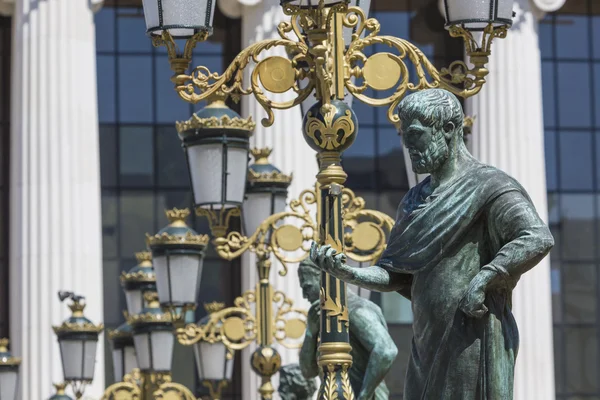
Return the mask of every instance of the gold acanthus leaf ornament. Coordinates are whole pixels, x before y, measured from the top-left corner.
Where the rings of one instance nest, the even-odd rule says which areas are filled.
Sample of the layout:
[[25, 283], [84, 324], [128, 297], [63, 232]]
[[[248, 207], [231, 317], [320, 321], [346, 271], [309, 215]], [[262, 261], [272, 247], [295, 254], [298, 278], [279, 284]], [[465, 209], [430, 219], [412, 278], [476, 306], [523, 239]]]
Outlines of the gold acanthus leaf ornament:
[[[344, 322], [347, 328], [349, 325], [349, 316], [347, 307], [341, 305], [341, 301], [338, 299], [334, 300], [327, 294], [324, 288], [321, 288], [321, 309], [326, 312], [326, 316], [329, 318], [337, 317], [339, 321]], [[339, 331], [340, 324], [338, 324], [338, 329]]]
[[235, 117], [232, 118], [226, 115], [220, 117], [201, 118], [194, 114], [188, 121], [176, 122], [176, 128], [179, 133], [195, 129], [219, 129], [223, 128], [243, 130], [249, 132], [253, 132], [256, 126], [256, 125], [251, 116], [246, 119], [245, 118]]

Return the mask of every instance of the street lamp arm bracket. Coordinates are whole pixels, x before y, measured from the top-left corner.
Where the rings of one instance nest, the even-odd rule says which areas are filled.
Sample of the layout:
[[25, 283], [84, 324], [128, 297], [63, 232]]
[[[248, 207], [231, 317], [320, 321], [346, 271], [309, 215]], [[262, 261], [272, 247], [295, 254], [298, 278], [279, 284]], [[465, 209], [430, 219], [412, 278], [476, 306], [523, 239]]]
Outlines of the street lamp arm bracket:
[[172, 399], [174, 398], [182, 400], [196, 400], [196, 398], [190, 390], [186, 387], [178, 383], [174, 382], [166, 382], [161, 385], [158, 390], [154, 392], [154, 399], [161, 400]]
[[300, 349], [302, 345], [304, 335], [307, 325], [307, 311], [303, 309], [294, 308], [292, 299], [288, 298], [282, 291], [275, 291], [273, 294], [273, 303], [277, 306], [277, 310], [273, 322], [274, 339], [280, 344], [289, 349]]
[[104, 392], [101, 400], [142, 400], [142, 395], [141, 382], [142, 378], [139, 370], [135, 370], [130, 374], [126, 374], [124, 377], [122, 382], [118, 382], [108, 387]]

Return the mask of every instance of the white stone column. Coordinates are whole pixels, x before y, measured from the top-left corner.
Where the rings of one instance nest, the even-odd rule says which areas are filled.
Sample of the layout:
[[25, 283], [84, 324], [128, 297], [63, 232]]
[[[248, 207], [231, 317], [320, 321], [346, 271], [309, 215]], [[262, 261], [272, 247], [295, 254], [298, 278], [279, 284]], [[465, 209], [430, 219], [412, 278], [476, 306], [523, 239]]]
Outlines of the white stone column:
[[[540, 216], [547, 221], [547, 204], [542, 107], [541, 64], [538, 36], [538, 17], [541, 13], [539, 8], [528, 0], [515, 0], [516, 17], [506, 39], [494, 40], [489, 66], [490, 73], [480, 94], [466, 101], [466, 114], [476, 116], [472, 137], [472, 147], [475, 158], [502, 169], [522, 183], [534, 202]], [[520, 348], [517, 360], [515, 382], [515, 400], [555, 399], [550, 270], [550, 259], [546, 259], [522, 277], [513, 295], [513, 309], [520, 331]], [[553, 2], [556, 10], [565, 0], [535, 0], [546, 7], [543, 11], [552, 11], [548, 8]]]
[[[257, 124], [250, 146], [273, 148], [271, 163], [287, 174], [293, 173], [293, 180], [289, 190], [288, 200], [297, 198], [303, 190], [314, 186], [317, 171], [316, 153], [307, 146], [302, 134], [302, 114], [299, 106], [291, 110], [275, 111], [275, 124], [267, 129], [260, 122], [266, 115], [263, 109], [252, 96], [245, 96], [242, 101], [242, 116], [252, 115]], [[277, 25], [286, 18], [282, 11], [279, 0], [224, 0], [219, 2], [222, 11], [229, 17], [242, 17], [242, 48], [263, 39], [278, 38]], [[288, 274], [283, 278], [278, 273], [282, 267], [274, 259], [271, 280], [275, 289], [282, 291], [293, 300], [295, 305], [308, 309], [309, 303], [303, 299], [297, 276], [297, 264], [290, 264]], [[256, 400], [259, 380], [251, 369], [249, 359], [255, 347], [251, 346], [242, 353], [243, 383], [242, 391], [244, 400]], [[254, 255], [244, 255], [242, 262], [242, 290], [253, 289], [257, 281]], [[289, 350], [281, 346], [276, 346], [282, 357], [282, 365], [298, 362], [298, 350]], [[281, 102], [293, 97], [293, 93], [277, 94], [267, 93], [270, 99]], [[284, 48], [274, 48], [266, 52], [261, 58], [272, 55], [287, 56]], [[274, 376], [273, 382], [275, 390], [279, 387], [278, 376]], [[246, 73], [247, 80], [251, 70]], [[275, 393], [275, 399], [280, 397]]]
[[[48, 398], [53, 392], [52, 382], [61, 382], [63, 378], [59, 349], [51, 325], [58, 325], [71, 314], [66, 305], [60, 303], [57, 294], [58, 290], [69, 290], [85, 296], [88, 304], [84, 314], [97, 324], [103, 320], [103, 299], [99, 160], [94, 11], [100, 4], [86, 0], [14, 0], [13, 26], [11, 122], [10, 242], [11, 338], [14, 352], [23, 358], [21, 369], [20, 394], [23, 400]], [[100, 398], [104, 384], [104, 339], [101, 335], [97, 352], [94, 382], [85, 393], [86, 397]]]

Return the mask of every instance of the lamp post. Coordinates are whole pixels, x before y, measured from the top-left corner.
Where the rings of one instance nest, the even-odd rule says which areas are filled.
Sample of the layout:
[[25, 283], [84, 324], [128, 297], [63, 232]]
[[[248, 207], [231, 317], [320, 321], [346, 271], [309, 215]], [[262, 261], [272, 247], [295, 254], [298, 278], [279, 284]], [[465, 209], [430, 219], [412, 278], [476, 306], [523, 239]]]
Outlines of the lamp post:
[[[343, 224], [341, 212], [342, 194], [346, 176], [341, 165], [341, 154], [355, 140], [358, 125], [352, 109], [343, 101], [347, 93], [369, 105], [388, 108], [388, 118], [393, 125], [400, 122], [396, 108], [406, 93], [434, 87], [443, 88], [459, 96], [468, 97], [480, 92], [488, 72], [486, 68], [493, 38], [505, 37], [512, 22], [512, 0], [445, 0], [446, 26], [451, 36], [463, 38], [471, 67], [461, 60], [453, 62], [449, 67], [438, 70], [415, 45], [401, 38], [379, 35], [380, 25], [375, 19], [368, 19], [362, 8], [349, 6], [349, 0], [281, 0], [281, 6], [290, 19], [281, 23], [278, 28], [279, 38], [259, 41], [242, 50], [223, 74], [214, 73], [201, 65], [186, 75], [193, 47], [208, 37], [213, 13], [211, 7], [185, 8], [189, 13], [198, 12], [194, 18], [204, 22], [203, 28], [182, 32], [163, 23], [159, 30], [148, 24], [155, 46], [167, 46], [176, 91], [183, 100], [194, 103], [225, 93], [236, 102], [243, 95], [252, 94], [268, 115], [261, 121], [265, 127], [274, 124], [274, 109], [288, 109], [302, 103], [314, 90], [318, 104], [309, 109], [304, 120], [304, 135], [309, 145], [319, 152], [318, 196], [322, 205], [319, 221], [319, 243], [329, 244], [339, 252], [344, 252]], [[347, 382], [347, 371], [351, 364], [345, 289], [345, 284], [325, 274], [322, 278], [322, 304], [330, 305], [332, 309], [321, 314], [321, 344], [319, 348], [319, 363], [324, 374], [321, 399], [350, 399], [354, 396]], [[276, 46], [284, 47], [291, 59], [275, 56], [263, 58], [251, 73], [249, 85], [243, 85], [243, 73], [252, 60], [259, 60], [261, 52]], [[296, 98], [283, 102], [271, 101], [264, 92], [281, 93], [294, 90]], [[376, 44], [386, 44], [392, 52], [380, 52], [367, 57], [363, 49]], [[392, 95], [379, 99], [364, 94], [368, 88], [378, 91], [395, 90]], [[185, 0], [175, 0], [169, 8], [166, 4], [161, 12], [182, 8]], [[174, 36], [187, 39], [183, 52], [178, 52]], [[412, 64], [417, 72], [417, 80], [410, 82], [408, 64]], [[156, 7], [145, 6], [144, 11], [147, 17], [156, 15]], [[344, 28], [355, 30], [349, 43], [344, 38]], [[169, 22], [181, 26], [189, 16], [182, 17]], [[482, 31], [481, 42], [477, 41], [472, 33]], [[297, 80], [307, 80], [308, 84], [300, 89]], [[281, 236], [281, 240], [293, 242], [298, 240]]]
[[0, 341], [0, 400], [16, 400], [18, 387], [19, 369], [22, 359], [12, 356], [8, 348], [9, 344], [9, 339], [3, 337]]
[[67, 299], [73, 301], [69, 306], [73, 314], [59, 326], [54, 326], [53, 329], [58, 338], [64, 375], [64, 379], [71, 387], [77, 399], [81, 399], [85, 391], [86, 386], [92, 382], [94, 373], [96, 357], [96, 351], [99, 334], [103, 329], [103, 324], [96, 325], [84, 316], [83, 311], [86, 305], [83, 297], [71, 292], [60, 291], [58, 295], [61, 302]]

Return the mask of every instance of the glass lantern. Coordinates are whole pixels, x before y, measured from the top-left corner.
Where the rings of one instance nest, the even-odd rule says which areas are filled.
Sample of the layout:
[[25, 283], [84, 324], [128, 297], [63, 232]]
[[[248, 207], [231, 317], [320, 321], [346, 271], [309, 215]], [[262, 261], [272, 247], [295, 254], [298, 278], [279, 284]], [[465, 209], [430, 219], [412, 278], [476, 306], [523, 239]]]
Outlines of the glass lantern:
[[512, 26], [513, 10], [513, 0], [443, 0], [446, 20], [446, 27], [459, 25], [470, 31], [481, 31], [491, 24], [495, 27], [504, 26]]
[[187, 309], [195, 307], [201, 280], [204, 254], [209, 240], [208, 235], [199, 235], [184, 222], [190, 213], [188, 209], [179, 210], [174, 209], [165, 211], [170, 224], [153, 236], [147, 235], [147, 243], [152, 252], [156, 277], [157, 290], [161, 305], [171, 310], [179, 308]]
[[116, 329], [109, 332], [109, 338], [112, 342], [113, 348], [113, 368], [115, 379], [122, 382], [124, 376], [130, 373], [137, 368], [137, 361], [133, 337], [133, 331], [131, 326], [126, 322]]
[[129, 315], [128, 322], [132, 328], [135, 351], [137, 358], [137, 364], [140, 370], [145, 373], [150, 373], [154, 372], [163, 373], [168, 373], [171, 369], [172, 359], [174, 344], [173, 328], [171, 314], [162, 312], [157, 293], [147, 292], [145, 296], [147, 304], [140, 314], [136, 315]]
[[243, 201], [248, 160], [249, 140], [255, 128], [252, 118], [244, 119], [228, 107], [223, 100], [213, 100], [208, 106], [194, 114], [190, 120], [177, 123], [177, 129], [182, 140], [188, 166], [195, 206], [210, 209], [232, 208], [241, 206]]
[[245, 232], [247, 236], [253, 235], [259, 227], [262, 222], [271, 215], [285, 211], [288, 189], [292, 181], [292, 177], [284, 174], [277, 168], [268, 162], [268, 158], [273, 150], [266, 148], [264, 149], [252, 149], [251, 153], [255, 160], [253, 164], [248, 168], [246, 198], [244, 205], [244, 212], [243, 216]]
[[148, 291], [156, 291], [156, 278], [152, 262], [152, 253], [147, 251], [141, 252], [135, 254], [138, 264], [127, 272], [123, 272], [120, 278], [122, 286], [124, 290], [127, 304], [128, 313], [132, 315], [139, 314], [144, 306], [144, 293]]
[[103, 330], [103, 324], [95, 325], [88, 319], [84, 315], [83, 311], [86, 305], [82, 296], [78, 296], [71, 292], [59, 292], [59, 298], [63, 301], [69, 297], [73, 302], [69, 305], [72, 315], [59, 326], [54, 326], [53, 329], [58, 338], [65, 381], [69, 382], [73, 385], [76, 392], [87, 384], [91, 383], [93, 379], [96, 360], [96, 350], [99, 337], [99, 333]]
[[0, 400], [16, 400], [17, 397], [19, 376], [19, 367], [21, 363], [21, 359], [19, 358], [13, 357], [8, 349], [9, 343], [9, 339], [3, 338], [0, 341]]
[[143, 0], [143, 7], [147, 31], [147, 34], [160, 36], [164, 30], [168, 32], [175, 38], [188, 38], [201, 31], [205, 31], [212, 35], [216, 0]]

